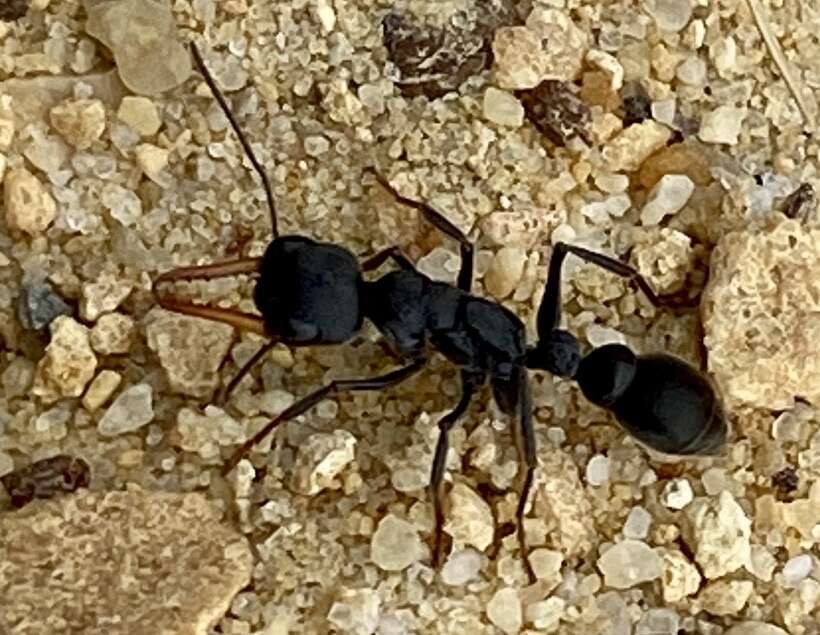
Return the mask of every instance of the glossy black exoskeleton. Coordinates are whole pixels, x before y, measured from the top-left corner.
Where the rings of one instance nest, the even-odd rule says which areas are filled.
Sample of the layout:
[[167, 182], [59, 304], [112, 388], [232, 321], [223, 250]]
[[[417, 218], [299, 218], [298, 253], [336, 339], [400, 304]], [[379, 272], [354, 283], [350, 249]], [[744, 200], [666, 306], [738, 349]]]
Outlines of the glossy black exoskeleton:
[[[365, 169], [400, 202], [417, 210], [432, 224], [459, 243], [462, 261], [456, 285], [435, 281], [418, 271], [394, 246], [383, 250], [361, 262], [346, 248], [300, 236], [279, 236], [271, 189], [266, 176], [205, 67], [195, 47], [192, 55], [262, 180], [271, 211], [273, 239], [262, 258], [248, 258], [219, 264], [175, 269], [158, 277], [156, 284], [185, 279], [206, 279], [243, 273], [257, 276], [254, 299], [261, 316], [188, 303], [159, 295], [159, 303], [167, 309], [223, 322], [267, 336], [271, 340], [250, 359], [226, 388], [226, 394], [277, 341], [294, 346], [337, 344], [351, 340], [366, 318], [376, 326], [406, 365], [375, 378], [334, 380], [290, 406], [238, 449], [225, 467], [229, 472], [255, 445], [281, 423], [300, 415], [327, 397], [345, 392], [383, 389], [406, 380], [420, 371], [435, 350], [461, 368], [462, 395], [455, 407], [438, 421], [440, 432], [432, 467], [430, 484], [436, 523], [434, 562], [438, 564], [442, 556], [443, 512], [443, 479], [449, 431], [466, 411], [475, 392], [488, 381], [503, 412], [515, 417], [514, 437], [525, 472], [517, 513], [518, 533], [527, 570], [532, 579], [522, 522], [537, 460], [527, 369], [538, 369], [577, 381], [587, 399], [612, 412], [627, 431], [644, 444], [663, 452], [682, 455], [713, 453], [724, 443], [727, 427], [718, 397], [708, 380], [694, 368], [670, 355], [637, 355], [624, 345], [598, 347], [582, 357], [576, 337], [560, 328], [560, 295], [562, 262], [569, 253], [635, 282], [655, 305], [662, 304], [637, 271], [617, 260], [573, 245], [558, 243], [553, 248], [545, 289], [537, 318], [538, 342], [528, 348], [523, 322], [502, 305], [472, 295], [473, 247], [464, 234], [442, 215], [425, 204], [401, 196], [386, 179], [370, 168]], [[390, 259], [398, 268], [370, 282], [362, 274], [376, 269]]]

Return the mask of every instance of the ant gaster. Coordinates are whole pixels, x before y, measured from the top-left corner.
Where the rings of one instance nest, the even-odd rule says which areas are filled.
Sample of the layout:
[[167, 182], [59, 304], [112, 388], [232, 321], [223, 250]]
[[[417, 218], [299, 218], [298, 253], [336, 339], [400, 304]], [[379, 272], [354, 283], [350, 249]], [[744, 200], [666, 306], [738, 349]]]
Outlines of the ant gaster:
[[[278, 425], [303, 413], [326, 398], [346, 392], [380, 390], [401, 383], [420, 372], [435, 350], [461, 368], [461, 396], [456, 406], [438, 421], [439, 435], [431, 470], [430, 491], [435, 513], [434, 566], [442, 561], [444, 477], [449, 431], [465, 413], [475, 392], [488, 380], [501, 411], [515, 418], [514, 439], [525, 470], [517, 512], [518, 536], [528, 574], [534, 580], [522, 523], [537, 461], [527, 369], [538, 369], [577, 381], [584, 395], [593, 403], [612, 412], [624, 428], [640, 442], [664, 453], [683, 455], [716, 453], [726, 439], [727, 427], [720, 401], [710, 382], [694, 368], [669, 354], [637, 355], [625, 345], [609, 344], [582, 355], [575, 336], [560, 327], [561, 268], [568, 253], [635, 282], [655, 306], [662, 303], [639, 273], [621, 261], [575, 246], [557, 242], [552, 251], [544, 294], [537, 315], [537, 343], [527, 347], [524, 323], [501, 304], [472, 295], [473, 246], [458, 228], [428, 205], [406, 198], [372, 168], [364, 169], [399, 202], [418, 211], [428, 222], [459, 243], [462, 261], [456, 285], [435, 281], [420, 273], [396, 246], [385, 249], [361, 262], [346, 248], [297, 235], [279, 236], [274, 202], [268, 180], [195, 46], [191, 45], [193, 57], [263, 183], [271, 214], [273, 239], [261, 258], [247, 258], [218, 264], [178, 268], [159, 276], [156, 283], [249, 274], [257, 278], [253, 299], [261, 316], [184, 302], [158, 295], [159, 304], [167, 309], [228, 324], [266, 336], [270, 340], [244, 366], [226, 388], [225, 395], [277, 341], [296, 347], [346, 343], [358, 332], [365, 318], [371, 321], [407, 363], [394, 371], [372, 378], [334, 380], [288, 407], [239, 448], [225, 466], [226, 473]], [[361, 274], [374, 270], [390, 259], [398, 268], [370, 282]]]

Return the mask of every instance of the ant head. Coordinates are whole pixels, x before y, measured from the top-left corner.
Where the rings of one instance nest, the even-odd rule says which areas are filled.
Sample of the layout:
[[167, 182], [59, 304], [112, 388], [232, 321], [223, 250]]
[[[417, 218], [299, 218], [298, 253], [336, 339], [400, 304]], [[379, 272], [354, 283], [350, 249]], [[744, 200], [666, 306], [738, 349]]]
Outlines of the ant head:
[[265, 321], [266, 329], [270, 335], [292, 344], [326, 344], [339, 343], [349, 340], [362, 325], [359, 292], [362, 282], [360, 269], [356, 258], [346, 249], [331, 244], [319, 243], [303, 236], [286, 236], [275, 239], [267, 248], [254, 292], [254, 300]]
[[636, 374], [637, 362], [635, 354], [626, 346], [619, 344], [608, 344], [592, 351], [581, 360], [575, 378], [586, 398], [591, 402], [601, 407], [609, 409], [626, 391], [632, 382]]
[[577, 374], [581, 359], [578, 341], [570, 332], [560, 329], [555, 329], [549, 332], [548, 338], [539, 342], [537, 346], [527, 351], [526, 366], [533, 369], [545, 370], [556, 376], [572, 378]]

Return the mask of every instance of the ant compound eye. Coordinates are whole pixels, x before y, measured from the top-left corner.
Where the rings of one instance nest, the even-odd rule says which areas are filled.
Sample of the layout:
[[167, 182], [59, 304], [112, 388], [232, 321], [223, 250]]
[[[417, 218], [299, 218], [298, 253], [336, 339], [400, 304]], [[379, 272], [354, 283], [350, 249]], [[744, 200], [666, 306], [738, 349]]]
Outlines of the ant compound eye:
[[626, 346], [619, 344], [609, 344], [594, 350], [581, 360], [576, 377], [583, 393], [589, 401], [602, 407], [608, 408], [618, 400], [627, 390], [636, 374], [637, 361], [633, 352]]

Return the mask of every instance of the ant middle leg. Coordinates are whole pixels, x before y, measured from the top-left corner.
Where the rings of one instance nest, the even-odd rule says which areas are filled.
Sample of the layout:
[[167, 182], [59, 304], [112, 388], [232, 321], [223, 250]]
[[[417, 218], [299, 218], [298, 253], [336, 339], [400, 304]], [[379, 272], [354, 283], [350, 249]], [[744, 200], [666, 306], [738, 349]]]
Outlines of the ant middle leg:
[[474, 266], [474, 250], [473, 246], [464, 233], [442, 214], [426, 204], [403, 196], [391, 185], [387, 179], [372, 167], [365, 167], [363, 172], [372, 174], [380, 185], [391, 193], [397, 201], [418, 211], [423, 215], [425, 219], [445, 234], [457, 241], [460, 247], [461, 267], [458, 274], [457, 285], [460, 289], [467, 292], [471, 292]]
[[386, 260], [391, 259], [400, 267], [407, 270], [414, 270], [415, 268], [408, 258], [406, 257], [398, 246], [392, 246], [383, 249], [368, 258], [361, 264], [362, 270], [366, 272], [374, 270], [381, 266]]
[[239, 448], [232, 456], [223, 469], [223, 474], [228, 474], [249, 451], [260, 442], [282, 423], [302, 414], [325, 398], [347, 392], [381, 390], [398, 384], [408, 379], [422, 369], [428, 361], [424, 358], [419, 358], [408, 365], [380, 376], [364, 379], [333, 380], [321, 388], [316, 390], [290, 406], [272, 420]]
[[447, 454], [449, 448], [448, 433], [466, 411], [476, 390], [484, 380], [484, 376], [461, 371], [462, 394], [457, 405], [439, 420], [438, 425], [440, 430], [431, 471], [430, 484], [430, 493], [434, 509], [435, 525], [433, 561], [434, 568], [438, 569], [441, 563], [443, 543], [444, 513], [443, 507], [444, 489], [444, 484], [443, 480]]

